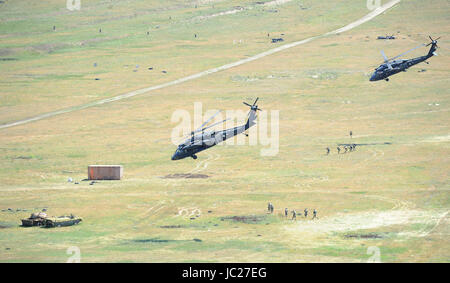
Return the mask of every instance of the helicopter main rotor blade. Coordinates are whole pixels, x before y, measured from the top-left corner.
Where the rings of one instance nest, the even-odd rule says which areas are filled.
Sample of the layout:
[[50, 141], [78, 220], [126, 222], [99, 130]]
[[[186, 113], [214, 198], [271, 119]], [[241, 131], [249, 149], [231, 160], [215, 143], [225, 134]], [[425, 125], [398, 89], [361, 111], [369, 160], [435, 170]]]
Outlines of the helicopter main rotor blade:
[[257, 102], [259, 99], [259, 98], [258, 96], [253, 104], [253, 106], [255, 106]]
[[243, 102], [243, 104], [248, 106], [251, 107], [253, 106], [245, 102]]
[[212, 116], [197, 129], [193, 131], [194, 133], [199, 131], [201, 129], [206, 125], [215, 117], [221, 112], [223, 111], [221, 110], [220, 110]]
[[383, 57], [385, 62], [388, 62], [389, 60], [387, 56], [386, 55], [382, 49], [381, 51], [382, 57]]
[[[229, 120], [231, 120], [231, 118], [227, 118], [229, 119], [226, 119], [220, 122], [215, 123], [209, 126], [202, 129], [201, 130], [202, 132], [207, 129], [211, 128], [215, 126], [223, 123]], [[199, 130], [198, 130], [199, 132], [201, 131]]]
[[389, 64], [389, 60], [383, 50], [381, 50], [381, 53], [384, 59], [384, 61], [390, 70], [391, 70], [393, 69], [390, 63]]
[[394, 60], [407, 54], [421, 47], [425, 46], [425, 44], [421, 44], [405, 52], [390, 59], [388, 60], [390, 61]]

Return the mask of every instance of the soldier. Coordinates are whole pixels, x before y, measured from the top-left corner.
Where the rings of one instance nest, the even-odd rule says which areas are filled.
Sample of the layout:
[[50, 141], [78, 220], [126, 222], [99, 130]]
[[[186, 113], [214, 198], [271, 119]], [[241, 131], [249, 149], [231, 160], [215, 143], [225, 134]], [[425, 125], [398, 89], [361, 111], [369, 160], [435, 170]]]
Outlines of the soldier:
[[337, 148], [338, 154], [340, 154], [340, 150], [341, 150], [339, 146]]
[[287, 219], [288, 215], [288, 208], [285, 208], [285, 216]]
[[317, 212], [315, 208], [313, 211], [313, 218], [312, 219], [318, 218], [317, 217]]
[[271, 204], [269, 201], [268, 206], [268, 212], [272, 211], [271, 210]]
[[330, 151], [331, 150], [327, 147], [326, 149], [327, 151], [326, 155], [329, 155]]
[[353, 148], [355, 151], [356, 147], [356, 144], [353, 144]]
[[308, 214], [308, 210], [306, 207], [304, 211], [305, 217], [306, 219]]
[[292, 220], [296, 220], [296, 212], [294, 209], [292, 212]]
[[348, 149], [347, 146], [344, 146], [344, 147], [345, 152], [343, 153], [347, 153]]
[[352, 139], [352, 134], [353, 134], [351, 130], [349, 133], [349, 134]]

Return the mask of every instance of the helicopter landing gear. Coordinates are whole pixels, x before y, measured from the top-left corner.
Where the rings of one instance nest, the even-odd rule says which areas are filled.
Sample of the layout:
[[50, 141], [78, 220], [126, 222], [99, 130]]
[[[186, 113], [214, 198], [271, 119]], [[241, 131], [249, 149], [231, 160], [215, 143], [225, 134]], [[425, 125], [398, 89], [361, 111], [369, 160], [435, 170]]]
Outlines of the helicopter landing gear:
[[191, 156], [194, 160], [198, 158], [197, 157], [195, 154]]

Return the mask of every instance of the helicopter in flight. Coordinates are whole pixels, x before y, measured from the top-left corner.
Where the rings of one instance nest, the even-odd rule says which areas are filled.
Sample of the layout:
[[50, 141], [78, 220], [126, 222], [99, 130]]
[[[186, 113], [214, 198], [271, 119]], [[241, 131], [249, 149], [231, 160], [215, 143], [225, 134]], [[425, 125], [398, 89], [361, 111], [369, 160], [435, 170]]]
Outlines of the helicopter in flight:
[[211, 131], [206, 132], [204, 131], [230, 119], [227, 119], [209, 126], [205, 127], [215, 116], [221, 112], [219, 111], [211, 117], [196, 130], [191, 132], [190, 137], [185, 140], [182, 144], [178, 145], [178, 147], [171, 159], [174, 160], [179, 160], [188, 157], [192, 157], [193, 159], [197, 159], [197, 153], [205, 150], [216, 145], [221, 142], [233, 137], [244, 132], [254, 125], [256, 124], [257, 112], [262, 110], [256, 104], [259, 98], [258, 97], [252, 105], [245, 102], [242, 103], [250, 107], [246, 124], [228, 129], [217, 131]]
[[[384, 63], [377, 68], [370, 78], [370, 81], [375, 81], [384, 80], [389, 81], [389, 77], [400, 72], [406, 72], [407, 69], [415, 65], [425, 61], [428, 64], [426, 60], [432, 57], [437, 55], [436, 51], [437, 47], [437, 41], [440, 37], [434, 40], [430, 37], [431, 41], [428, 45], [422, 44], [399, 55], [390, 59], [388, 59], [383, 50], [381, 53], [384, 59]], [[427, 55], [411, 59], [403, 59], [395, 60], [418, 48], [424, 46], [428, 46], [431, 45], [431, 47]]]

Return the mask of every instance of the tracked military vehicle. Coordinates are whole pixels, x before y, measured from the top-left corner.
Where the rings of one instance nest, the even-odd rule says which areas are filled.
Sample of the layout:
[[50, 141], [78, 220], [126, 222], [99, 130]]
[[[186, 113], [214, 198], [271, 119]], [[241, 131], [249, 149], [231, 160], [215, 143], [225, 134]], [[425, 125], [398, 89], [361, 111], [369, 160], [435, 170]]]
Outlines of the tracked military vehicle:
[[43, 226], [44, 224], [45, 219], [47, 218], [47, 214], [43, 212], [38, 212], [40, 213], [32, 213], [29, 218], [20, 220], [22, 221], [22, 226], [26, 227], [39, 226]]

